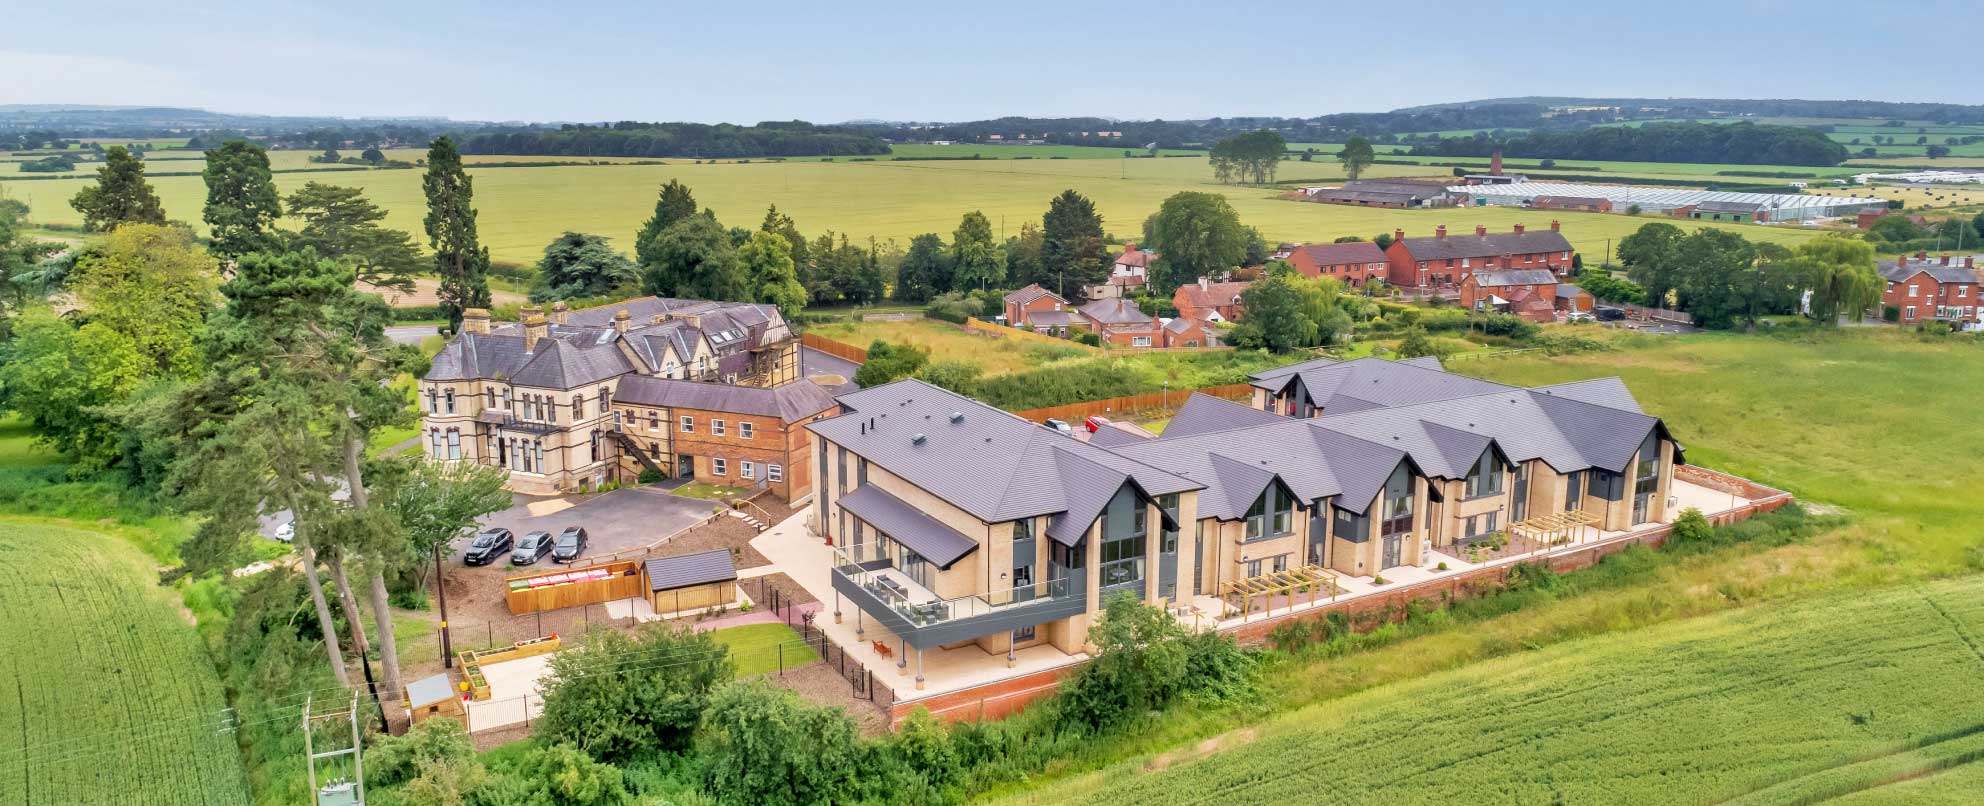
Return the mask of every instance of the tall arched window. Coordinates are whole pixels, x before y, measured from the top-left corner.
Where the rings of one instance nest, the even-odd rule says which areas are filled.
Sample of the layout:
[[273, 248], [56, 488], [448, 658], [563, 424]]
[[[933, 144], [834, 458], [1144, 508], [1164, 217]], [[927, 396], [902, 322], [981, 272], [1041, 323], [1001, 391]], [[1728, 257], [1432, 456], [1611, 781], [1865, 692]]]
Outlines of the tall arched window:
[[532, 444], [535, 454], [535, 462], [539, 472], [545, 472], [543, 447], [541, 440], [533, 440]]
[[445, 407], [446, 413], [451, 414], [456, 413], [456, 392], [452, 389], [445, 390]]
[[430, 455], [435, 459], [440, 459], [444, 457], [444, 448], [441, 433], [438, 429], [430, 429]]
[[572, 399], [572, 413], [575, 421], [581, 419], [585, 416], [585, 399], [582, 393], [580, 394], [575, 394]]
[[603, 413], [610, 407], [611, 399], [611, 389], [605, 385], [598, 388], [597, 397], [600, 404], [600, 409]]
[[426, 390], [427, 404], [427, 408], [430, 413], [438, 413], [437, 395], [435, 390], [431, 388]]
[[601, 433], [596, 429], [590, 433], [590, 462], [598, 462], [601, 458]]

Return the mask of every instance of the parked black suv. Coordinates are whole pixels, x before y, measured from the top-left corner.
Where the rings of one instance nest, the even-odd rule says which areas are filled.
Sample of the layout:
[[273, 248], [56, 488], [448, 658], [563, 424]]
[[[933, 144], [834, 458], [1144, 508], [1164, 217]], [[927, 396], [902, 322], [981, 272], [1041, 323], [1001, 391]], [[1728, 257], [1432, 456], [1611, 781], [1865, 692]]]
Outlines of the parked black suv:
[[568, 526], [561, 531], [555, 542], [551, 555], [554, 562], [567, 563], [575, 561], [584, 550], [588, 542], [586, 529], [576, 526]]
[[511, 555], [511, 564], [517, 566], [533, 564], [552, 550], [552, 538], [550, 534], [540, 531], [535, 531], [526, 534], [517, 544]]
[[478, 533], [464, 554], [463, 563], [468, 566], [476, 566], [487, 565], [503, 554], [512, 550], [514, 541], [513, 534], [508, 528], [492, 527]]
[[1606, 306], [1597, 306], [1594, 311], [1596, 320], [1603, 322], [1620, 321], [1625, 319], [1626, 315], [1624, 310], [1616, 307]]

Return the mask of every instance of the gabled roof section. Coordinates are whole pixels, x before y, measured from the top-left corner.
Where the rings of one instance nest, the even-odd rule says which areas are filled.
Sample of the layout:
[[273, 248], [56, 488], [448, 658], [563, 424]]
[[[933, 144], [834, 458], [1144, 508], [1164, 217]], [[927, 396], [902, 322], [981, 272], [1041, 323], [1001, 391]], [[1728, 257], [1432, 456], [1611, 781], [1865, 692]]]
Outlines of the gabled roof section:
[[1621, 379], [1615, 376], [1607, 377], [1532, 388], [1532, 392], [1567, 398], [1616, 409], [1638, 413], [1644, 413], [1642, 408]]
[[1154, 464], [1206, 486], [1200, 497], [1200, 516], [1233, 519], [1243, 516], [1271, 475], [1286, 487], [1294, 497], [1306, 503], [1336, 495], [1344, 508], [1361, 513], [1399, 462], [1408, 458], [1404, 450], [1321, 428], [1316, 420], [1277, 418], [1274, 422], [1127, 445], [1112, 449], [1134, 460]]
[[1194, 436], [1199, 434], [1285, 421], [1284, 417], [1234, 402], [1194, 392], [1166, 425], [1160, 439]]
[[[1349, 361], [1320, 365], [1296, 373], [1311, 404], [1331, 411], [1332, 407], [1367, 408], [1367, 404], [1389, 407], [1478, 394], [1514, 388], [1500, 384], [1446, 372], [1426, 361], [1393, 361], [1377, 358], [1362, 358]], [[1262, 378], [1258, 372], [1253, 383], [1275, 392], [1283, 391], [1290, 384]]]
[[1081, 306], [1080, 310], [1082, 314], [1104, 325], [1147, 325], [1154, 322], [1151, 316], [1144, 314], [1134, 301], [1122, 298], [1109, 298], [1094, 301]]
[[1085, 479], [1064, 478], [1063, 468], [1080, 467], [1082, 472], [1101, 479], [1119, 474], [1130, 479], [1149, 497], [1200, 489], [1195, 482], [1060, 433], [979, 402], [916, 379], [908, 379], [840, 396], [837, 400], [851, 411], [806, 425], [808, 429], [987, 523], [1101, 507], [1120, 484], [1103, 491]]
[[1310, 243], [1297, 246], [1293, 251], [1304, 255], [1309, 261], [1321, 266], [1386, 262], [1386, 255], [1374, 243], [1361, 241], [1340, 243]]
[[1051, 298], [1064, 303], [1067, 302], [1057, 295], [1035, 283], [1006, 294], [1003, 298], [1005, 302], [1023, 305], [1036, 301], [1042, 298]]
[[1406, 237], [1402, 242], [1414, 260], [1454, 259], [1571, 251], [1572, 247], [1559, 231], [1546, 229], [1521, 232], [1493, 233], [1478, 235], [1472, 233], [1425, 237]]
[[1657, 419], [1642, 413], [1535, 390], [1511, 389], [1499, 392], [1342, 414], [1331, 412], [1313, 421], [1325, 428], [1383, 444], [1400, 446], [1431, 474], [1449, 478], [1464, 477], [1465, 467], [1449, 467], [1449, 457], [1460, 451], [1457, 441], [1443, 448], [1427, 430], [1427, 424], [1492, 439], [1510, 462], [1540, 459], [1560, 473], [1593, 468], [1620, 472], [1649, 430], [1660, 425]]
[[605, 343], [576, 344], [547, 338], [539, 341], [535, 353], [527, 353], [525, 361], [508, 380], [513, 384], [548, 389], [569, 390], [617, 377], [633, 371], [634, 366], [611, 340]]
[[1548, 270], [1534, 269], [1478, 271], [1472, 277], [1478, 285], [1485, 287], [1500, 287], [1551, 284], [1557, 282], [1557, 276]]

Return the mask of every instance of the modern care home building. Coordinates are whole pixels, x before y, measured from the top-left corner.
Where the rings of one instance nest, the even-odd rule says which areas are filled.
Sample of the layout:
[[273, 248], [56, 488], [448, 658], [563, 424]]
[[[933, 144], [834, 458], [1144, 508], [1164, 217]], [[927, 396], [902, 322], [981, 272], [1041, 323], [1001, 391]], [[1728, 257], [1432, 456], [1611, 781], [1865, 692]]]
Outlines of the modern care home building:
[[1683, 453], [1659, 419], [1644, 413], [1616, 378], [1526, 390], [1446, 373], [1434, 362], [1311, 361], [1255, 375], [1255, 406], [1195, 396], [1156, 438], [1085, 442], [917, 380], [905, 380], [839, 397], [844, 414], [811, 423], [821, 480], [812, 513], [820, 534], [833, 546], [831, 577], [837, 615], [853, 617], [863, 634], [898, 644], [905, 672], [929, 650], [970, 648], [1011, 659], [1016, 649], [1045, 644], [1067, 653], [1083, 651], [1088, 625], [1104, 599], [1124, 591], [1156, 605], [1194, 606], [1248, 581], [1296, 572], [1372, 579], [1400, 566], [1425, 567], [1495, 533], [1543, 522], [1574, 522], [1600, 532], [1619, 532], [1672, 519], [1668, 494]]
[[615, 476], [621, 465], [616, 451], [614, 397], [623, 378], [643, 377], [767, 387], [798, 381], [798, 341], [773, 305], [647, 297], [584, 310], [523, 308], [519, 322], [496, 325], [484, 309], [467, 310], [460, 333], [437, 354], [417, 390], [424, 453], [433, 461], [467, 461], [506, 469], [511, 490], [532, 494], [551, 494], [599, 484]]

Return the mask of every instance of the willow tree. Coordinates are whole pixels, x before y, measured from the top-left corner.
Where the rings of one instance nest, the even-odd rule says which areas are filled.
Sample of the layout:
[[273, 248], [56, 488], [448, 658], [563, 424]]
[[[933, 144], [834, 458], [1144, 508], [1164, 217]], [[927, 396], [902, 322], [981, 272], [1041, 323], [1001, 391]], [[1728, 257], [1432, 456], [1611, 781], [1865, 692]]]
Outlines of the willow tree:
[[1810, 290], [1809, 313], [1827, 325], [1835, 325], [1841, 315], [1851, 316], [1856, 323], [1864, 318], [1866, 309], [1879, 303], [1883, 283], [1876, 270], [1872, 246], [1864, 241], [1833, 235], [1827, 235], [1800, 245], [1793, 250], [1790, 262], [1803, 284]]

